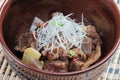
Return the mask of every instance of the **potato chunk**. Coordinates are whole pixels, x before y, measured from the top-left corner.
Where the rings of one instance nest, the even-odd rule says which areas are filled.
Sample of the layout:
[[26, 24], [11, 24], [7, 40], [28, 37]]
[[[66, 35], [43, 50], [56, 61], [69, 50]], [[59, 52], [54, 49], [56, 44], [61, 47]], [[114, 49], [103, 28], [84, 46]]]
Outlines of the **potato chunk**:
[[41, 53], [33, 48], [27, 48], [24, 50], [24, 54], [22, 60], [22, 61], [28, 64], [30, 64], [30, 62], [31, 60], [29, 59], [33, 58], [37, 60], [39, 60], [40, 56], [41, 58]]

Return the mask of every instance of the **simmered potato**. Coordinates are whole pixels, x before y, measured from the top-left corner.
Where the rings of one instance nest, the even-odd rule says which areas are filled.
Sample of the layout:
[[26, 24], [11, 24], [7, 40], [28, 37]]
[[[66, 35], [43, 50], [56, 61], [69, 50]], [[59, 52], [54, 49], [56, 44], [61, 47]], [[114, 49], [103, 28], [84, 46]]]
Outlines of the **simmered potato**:
[[30, 66], [35, 67], [41, 70], [43, 68], [44, 64], [44, 62], [42, 61], [36, 60], [38, 59], [30, 58], [30, 63], [29, 61]]
[[25, 48], [24, 54], [22, 60], [24, 62], [28, 64], [30, 64], [31, 60], [31, 58], [38, 60], [39, 60], [40, 56], [41, 58], [41, 53], [36, 50], [33, 48], [27, 48], [26, 50]]

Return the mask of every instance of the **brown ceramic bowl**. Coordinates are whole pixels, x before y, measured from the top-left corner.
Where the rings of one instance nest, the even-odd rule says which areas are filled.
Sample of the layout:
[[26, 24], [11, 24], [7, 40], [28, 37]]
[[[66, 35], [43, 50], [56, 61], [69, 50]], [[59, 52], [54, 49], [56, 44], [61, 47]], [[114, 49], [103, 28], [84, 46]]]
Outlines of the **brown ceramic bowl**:
[[[118, 9], [113, 0], [5, 0], [5, 1], [1, 8], [0, 9], [0, 40], [3, 46], [3, 49], [6, 57], [13, 70], [23, 79], [27, 78], [27, 80], [31, 79], [35, 80], [35, 78], [39, 79], [58, 80], [94, 80], [98, 78], [100, 74], [104, 71], [109, 63], [110, 60], [114, 54], [115, 51], [118, 46], [120, 35], [120, 14]], [[79, 71], [65, 73], [45, 72], [29, 66], [21, 62], [22, 61], [18, 58], [21, 58], [21, 54], [14, 51], [15, 43], [15, 36], [16, 34], [20, 34], [21, 32], [25, 32], [27, 28], [29, 28], [35, 16], [39, 17], [43, 20], [45, 21], [49, 19], [50, 18], [50, 14], [55, 11], [60, 11], [64, 13], [65, 15], [71, 13], [75, 13], [72, 17], [78, 20], [78, 22], [81, 18], [81, 14], [83, 13], [85, 18], [84, 20], [85, 24], [91, 24], [95, 26], [96, 26], [97, 31], [101, 37], [102, 41], [103, 41], [102, 50], [102, 55], [99, 61], [97, 62], [87, 69]]]

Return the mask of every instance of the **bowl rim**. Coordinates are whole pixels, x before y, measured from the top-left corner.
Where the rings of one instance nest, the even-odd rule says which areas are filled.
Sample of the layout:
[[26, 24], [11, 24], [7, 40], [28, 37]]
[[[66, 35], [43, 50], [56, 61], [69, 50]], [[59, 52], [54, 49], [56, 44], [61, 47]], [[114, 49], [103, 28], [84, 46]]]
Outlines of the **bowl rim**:
[[[107, 61], [115, 52], [120, 42], [120, 35], [119, 33], [116, 39], [116, 41], [113, 47], [103, 59], [98, 62], [94, 65], [93, 65], [90, 67], [86, 69], [78, 71], [70, 72], [61, 73], [55, 72], [48, 72], [43, 70], [39, 70], [35, 68], [31, 67], [26, 64], [25, 64], [17, 57], [13, 54], [13, 53], [8, 47], [4, 40], [5, 40], [2, 33], [3, 33], [2, 30], [1, 28], [0, 33], [1, 33], [0, 36], [0, 41], [4, 50], [7, 51], [8, 55], [12, 58], [14, 59], [14, 61], [21, 65], [29, 70], [33, 70], [34, 72], [46, 74], [52, 75], [63, 76], [67, 76], [72, 75], [85, 73], [90, 71], [98, 67]], [[11, 4], [13, 0], [5, 0], [2, 5], [2, 7], [0, 7], [0, 13], [1, 11], [0, 17], [1, 18], [0, 21], [1, 19], [0, 25], [2, 29], [2, 23], [5, 16], [1, 16], [1, 15], [6, 13], [7, 10]], [[116, 10], [118, 15], [119, 15], [119, 21], [120, 19], [120, 11], [119, 11], [117, 6], [115, 4], [113, 0], [112, 0], [111, 4], [113, 5], [115, 10]], [[120, 24], [117, 24], [117, 26], [120, 26]]]

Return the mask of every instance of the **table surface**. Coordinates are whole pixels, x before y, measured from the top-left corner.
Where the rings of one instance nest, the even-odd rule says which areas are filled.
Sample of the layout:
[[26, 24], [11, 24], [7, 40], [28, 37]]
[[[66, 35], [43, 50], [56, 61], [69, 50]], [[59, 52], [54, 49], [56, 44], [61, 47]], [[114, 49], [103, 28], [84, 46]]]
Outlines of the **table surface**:
[[[120, 80], [120, 45], [116, 51], [116, 54], [113, 59], [110, 63], [108, 67], [98, 79], [99, 80]], [[21, 80], [11, 69], [11, 68], [8, 64], [4, 56], [4, 53], [2, 51], [2, 47], [0, 43], [0, 80]], [[5, 1], [4, 0], [0, 0], [0, 5], [3, 5], [1, 4]], [[120, 2], [118, 1], [120, 0], [115, 0], [116, 3]]]

